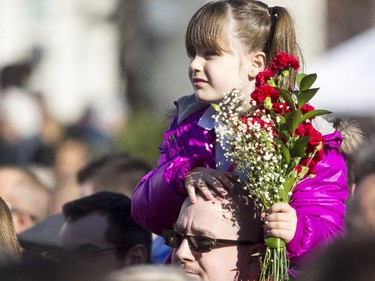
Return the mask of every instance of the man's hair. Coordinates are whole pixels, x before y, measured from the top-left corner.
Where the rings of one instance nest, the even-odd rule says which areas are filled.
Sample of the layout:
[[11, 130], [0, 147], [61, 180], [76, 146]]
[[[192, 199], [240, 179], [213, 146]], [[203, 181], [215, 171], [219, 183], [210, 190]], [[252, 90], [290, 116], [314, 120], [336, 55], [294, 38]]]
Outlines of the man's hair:
[[88, 180], [93, 186], [94, 192], [105, 191], [109, 191], [121, 193], [130, 197], [133, 191], [140, 180], [146, 173], [150, 171], [150, 167], [144, 162], [124, 153], [119, 154], [108, 155], [91, 162], [79, 171], [77, 175], [78, 184], [82, 184]]
[[113, 192], [99, 192], [92, 195], [75, 200], [64, 204], [62, 210], [66, 221], [75, 221], [85, 216], [95, 212], [101, 213], [107, 217], [109, 222], [109, 226], [105, 234], [107, 241], [118, 247], [122, 247], [126, 250], [117, 250], [118, 256], [124, 255], [129, 247], [139, 244], [144, 245], [147, 250], [148, 254], [150, 253], [152, 237], [150, 232], [144, 229], [135, 222], [131, 216], [131, 199], [122, 194]]

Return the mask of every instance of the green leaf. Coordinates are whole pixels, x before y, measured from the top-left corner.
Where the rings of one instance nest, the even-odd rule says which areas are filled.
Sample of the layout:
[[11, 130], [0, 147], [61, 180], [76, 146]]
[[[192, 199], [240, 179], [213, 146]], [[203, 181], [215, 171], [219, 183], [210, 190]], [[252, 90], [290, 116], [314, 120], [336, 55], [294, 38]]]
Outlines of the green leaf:
[[310, 138], [309, 136], [303, 136], [296, 140], [296, 141], [291, 151], [291, 157], [301, 157], [305, 156], [305, 153], [308, 142]]
[[325, 110], [312, 110], [314, 111], [310, 111], [306, 113], [302, 116], [301, 121], [302, 122], [308, 119], [314, 118], [314, 117], [323, 115], [332, 113], [331, 111]]
[[313, 84], [316, 80], [317, 79], [317, 75], [315, 74], [309, 74], [304, 77], [301, 79], [299, 87], [300, 91], [304, 91], [309, 89]]
[[215, 111], [220, 112], [221, 112], [221, 109], [219, 105], [212, 103], [211, 106]]
[[299, 163], [299, 159], [291, 158], [291, 160], [288, 166], [285, 174], [288, 175], [291, 173], [297, 164], [297, 160]]
[[283, 185], [284, 186], [284, 190], [286, 191], [287, 194], [290, 191], [293, 185], [294, 181], [294, 177], [290, 177], [286, 179]]
[[281, 188], [283, 189], [280, 189], [278, 195], [282, 202], [287, 202], [288, 194], [287, 190], [285, 188]]
[[294, 132], [299, 124], [302, 122], [302, 118], [303, 114], [302, 114], [301, 110], [297, 109], [297, 110], [292, 111], [285, 114], [286, 120], [286, 124], [288, 124], [291, 136], [292, 135], [294, 135]]
[[282, 115], [278, 115], [280, 114], [276, 115], [280, 118], [280, 123], [279, 124], [281, 125], [285, 123], [286, 121], [285, 122], [285, 117]]
[[[278, 133], [279, 135], [279, 139], [282, 140], [289, 140], [290, 138], [290, 136], [289, 129], [285, 129], [282, 127], [281, 127]], [[284, 123], [285, 125], [285, 122]]]
[[300, 73], [296, 75], [296, 82], [299, 89], [301, 84], [302, 79], [307, 75], [304, 73]]
[[280, 141], [281, 153], [282, 151], [282, 156], [286, 164], [289, 164], [290, 162], [290, 152], [288, 148], [281, 142]]
[[312, 89], [308, 89], [300, 92], [297, 97], [298, 103], [298, 109], [299, 109], [308, 102], [312, 99], [319, 89], [320, 88], [314, 88]]
[[275, 82], [273, 77], [272, 77], [267, 81], [267, 85], [268, 84], [273, 87], [277, 87], [276, 83]]
[[293, 109], [295, 108], [294, 102], [291, 95], [288, 91], [282, 89], [278, 89], [281, 97], [285, 100], [288, 105]]
[[289, 76], [290, 72], [289, 69], [284, 69], [281, 74], [284, 78], [285, 77]]
[[285, 241], [280, 238], [272, 237], [267, 237], [265, 241], [265, 245], [268, 247], [276, 249], [280, 249], [286, 247], [286, 245]]

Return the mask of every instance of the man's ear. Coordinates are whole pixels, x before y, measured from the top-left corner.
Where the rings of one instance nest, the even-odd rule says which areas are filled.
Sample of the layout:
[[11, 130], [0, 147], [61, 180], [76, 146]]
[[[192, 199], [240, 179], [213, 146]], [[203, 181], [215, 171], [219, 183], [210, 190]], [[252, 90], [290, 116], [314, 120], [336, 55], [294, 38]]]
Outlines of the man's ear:
[[266, 60], [266, 56], [264, 52], [254, 52], [250, 54], [250, 62], [249, 66], [248, 75], [250, 80], [254, 79], [258, 74], [260, 72], [264, 70], [265, 68]]
[[139, 264], [143, 264], [147, 262], [148, 254], [149, 254], [147, 250], [144, 245], [138, 244], [133, 246], [126, 252], [123, 262], [124, 266], [134, 265]]

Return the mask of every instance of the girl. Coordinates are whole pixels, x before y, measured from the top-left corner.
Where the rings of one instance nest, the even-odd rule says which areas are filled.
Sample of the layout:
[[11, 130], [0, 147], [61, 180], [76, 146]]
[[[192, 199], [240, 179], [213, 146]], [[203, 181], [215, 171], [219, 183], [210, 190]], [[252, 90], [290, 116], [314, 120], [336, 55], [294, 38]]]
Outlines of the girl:
[[[165, 133], [160, 149], [161, 155], [156, 169], [152, 170], [141, 180], [132, 196], [132, 213], [136, 221], [153, 232], [160, 234], [163, 229], [171, 229], [176, 220], [183, 201], [188, 196], [194, 204], [196, 198], [195, 193], [196, 187], [210, 200], [214, 191], [224, 196], [234, 187], [231, 179], [233, 175], [226, 171], [227, 166], [215, 142], [215, 128], [210, 103], [219, 103], [223, 98], [225, 92], [241, 87], [243, 94], [249, 95], [255, 89], [255, 76], [268, 66], [270, 60], [279, 52], [291, 53], [301, 61], [299, 49], [296, 40], [293, 20], [287, 10], [281, 7], [270, 8], [262, 2], [249, 0], [227, 0], [211, 2], [199, 9], [189, 22], [186, 35], [186, 48], [190, 59], [189, 74], [195, 95], [182, 97], [175, 103], [178, 113]], [[287, 250], [292, 264], [299, 264], [302, 256], [318, 245], [327, 243], [333, 238], [343, 233], [344, 203], [347, 196], [345, 161], [338, 149], [342, 141], [342, 135], [327, 122], [320, 118], [317, 127], [323, 133], [326, 145], [324, 158], [316, 168], [317, 177], [304, 181], [296, 187], [290, 204], [275, 204], [265, 216], [265, 229], [268, 235], [284, 239], [287, 243]], [[293, 74], [289, 86], [294, 86]]]

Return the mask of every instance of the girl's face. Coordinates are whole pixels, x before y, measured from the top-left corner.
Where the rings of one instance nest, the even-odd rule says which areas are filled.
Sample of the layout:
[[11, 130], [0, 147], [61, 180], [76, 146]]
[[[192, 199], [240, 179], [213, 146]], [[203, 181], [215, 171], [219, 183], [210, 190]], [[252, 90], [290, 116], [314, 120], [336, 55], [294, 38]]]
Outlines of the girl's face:
[[233, 38], [229, 43], [228, 51], [218, 53], [218, 52], [199, 47], [195, 48], [195, 53], [189, 65], [189, 76], [193, 87], [195, 91], [195, 95], [198, 100], [205, 103], [219, 103], [223, 98], [225, 93], [234, 89], [242, 87], [246, 92], [249, 91], [249, 87], [254, 87], [255, 80], [249, 77], [250, 59], [249, 55], [246, 56], [240, 53], [241, 48], [236, 48]]

